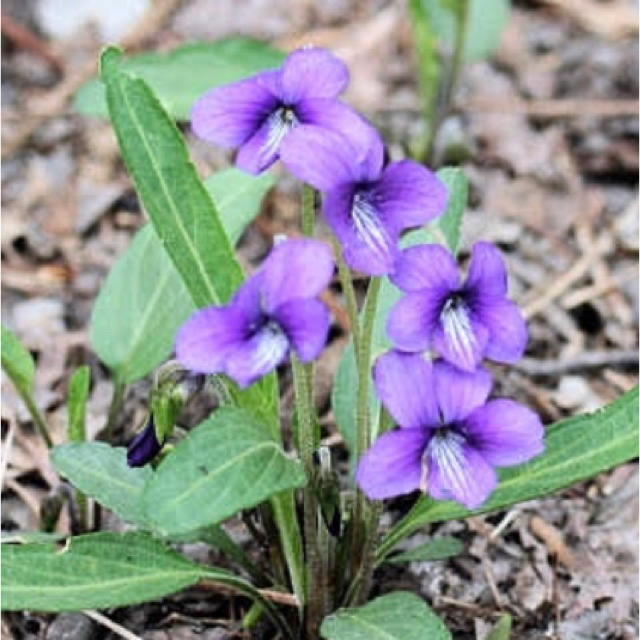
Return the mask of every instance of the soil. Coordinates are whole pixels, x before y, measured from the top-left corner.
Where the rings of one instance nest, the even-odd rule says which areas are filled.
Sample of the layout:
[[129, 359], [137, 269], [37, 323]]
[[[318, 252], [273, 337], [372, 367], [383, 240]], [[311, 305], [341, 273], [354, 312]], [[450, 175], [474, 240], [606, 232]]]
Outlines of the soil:
[[[530, 340], [525, 359], [517, 366], [495, 368], [498, 394], [511, 396], [539, 411], [545, 423], [603, 406], [638, 383], [638, 40], [637, 3], [627, 0], [516, 1], [499, 48], [490, 59], [464, 65], [452, 107], [436, 139], [434, 166], [460, 161], [470, 179], [470, 206], [464, 227], [462, 256], [480, 238], [498, 243], [508, 262], [511, 292], [529, 318]], [[78, 86], [106, 40], [124, 38], [132, 51], [167, 50], [186, 42], [240, 34], [265, 39], [287, 49], [309, 42], [329, 47], [347, 62], [353, 79], [345, 98], [383, 131], [392, 158], [404, 157], [423, 130], [411, 31], [404, 2], [390, 0], [275, 3], [264, 0], [202, 0], [113, 3], [91, 28], [78, 23], [78, 5], [38, 0], [4, 2], [2, 41], [2, 321], [15, 331], [37, 359], [36, 398], [53, 426], [55, 441], [63, 440], [66, 417], [64, 399], [70, 374], [78, 364], [89, 363], [93, 379], [88, 411], [88, 429], [94, 436], [103, 424], [113, 388], [106, 369], [91, 351], [87, 331], [92, 304], [110, 267], [145, 220], [108, 123], [74, 114], [68, 88]], [[507, 511], [426, 528], [405, 542], [408, 549], [435, 535], [454, 535], [465, 542], [465, 551], [453, 560], [382, 567], [374, 576], [374, 595], [402, 588], [420, 593], [451, 628], [455, 639], [483, 639], [503, 611], [514, 616], [513, 638], [630, 639], [638, 637], [638, 468], [634, 461], [552, 497], [524, 503]], [[192, 589], [147, 605], [102, 612], [110, 619], [146, 640], [272, 637], [268, 624], [243, 632], [240, 622], [249, 602], [229, 595]], [[40, 506], [61, 483], [12, 386], [3, 378], [2, 394], [3, 478], [2, 529], [34, 530], [40, 525]], [[296, 188], [284, 175], [241, 240], [239, 252], [245, 264], [256, 265], [270, 247], [274, 233], [294, 231], [298, 223]], [[25, 612], [3, 615], [2, 633], [17, 639], [116, 638], [121, 636], [82, 614], [44, 615]], [[324, 435], [338, 461], [347, 459], [328, 404], [331, 381], [345, 343], [343, 317], [336, 311], [332, 340], [318, 367], [318, 399]], [[129, 389], [114, 443], [128, 443], [144, 414], [149, 382], [144, 380]], [[203, 175], [228, 164], [231, 157], [196, 140], [184, 127], [190, 148]], [[185, 551], [202, 562], [226, 563], [213, 549], [192, 544]], [[391, 502], [383, 524], [388, 527], [411, 505], [412, 497]], [[183, 419], [185, 427], [194, 425], [213, 400], [207, 396]], [[232, 520], [229, 532], [253, 550], [243, 524]], [[291, 413], [291, 382], [283, 371], [283, 407]], [[63, 510], [56, 529], [68, 534], [71, 524]], [[122, 528], [117, 519], [105, 513], [103, 528]], [[336, 307], [343, 303], [337, 285], [331, 295]]]

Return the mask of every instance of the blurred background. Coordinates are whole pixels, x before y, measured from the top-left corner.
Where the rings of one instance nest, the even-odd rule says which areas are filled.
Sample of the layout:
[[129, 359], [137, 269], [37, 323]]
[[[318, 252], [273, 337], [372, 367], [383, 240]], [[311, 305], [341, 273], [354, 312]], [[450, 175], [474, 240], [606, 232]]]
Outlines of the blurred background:
[[[477, 238], [498, 243], [509, 265], [511, 293], [530, 320], [528, 356], [517, 366], [499, 369], [498, 393], [514, 396], [539, 412], [546, 423], [603, 406], [638, 382], [638, 5], [632, 0], [550, 0], [477, 3], [471, 18], [486, 38], [475, 52], [456, 61], [455, 49], [443, 34], [451, 25], [433, 25], [442, 78], [457, 72], [456, 86], [432, 84], [419, 13], [440, 0], [338, 0], [277, 2], [273, 0], [84, 0], [4, 0], [2, 10], [2, 318], [37, 358], [35, 396], [58, 434], [64, 433], [66, 385], [71, 371], [80, 364], [91, 364], [92, 387], [88, 408], [88, 431], [98, 431], [111, 401], [112, 383], [88, 344], [88, 325], [92, 304], [109, 269], [145, 220], [107, 119], [95, 115], [75, 93], [96, 73], [96, 59], [104, 43], [120, 43], [127, 55], [168, 51], [190, 42], [248, 35], [285, 51], [309, 43], [327, 47], [347, 62], [352, 80], [344, 98], [381, 129], [393, 160], [408, 155], [427, 159], [430, 166], [461, 165], [469, 178], [469, 208], [463, 229], [462, 257]], [[637, 638], [638, 482], [635, 462], [550, 498], [530, 502], [503, 513], [432, 527], [465, 540], [467, 552], [451, 561], [388, 569], [376, 575], [378, 591], [406, 588], [424, 595], [460, 638], [482, 638], [500, 609], [514, 614], [516, 638]], [[39, 528], [42, 502], [60, 483], [14, 389], [2, 379], [3, 530]], [[244, 637], [235, 631], [233, 603], [210, 595], [207, 601], [188, 593], [112, 614], [147, 639]], [[242, 263], [254, 266], [270, 247], [274, 233], [294, 233], [298, 226], [297, 186], [283, 174], [239, 244]], [[2, 621], [6, 637], [62, 639], [115, 637], [86, 618], [13, 614]], [[338, 286], [330, 295], [335, 318], [331, 341], [318, 366], [318, 398], [325, 439], [340, 455], [341, 440], [328, 405], [331, 384], [344, 344], [346, 322]], [[148, 382], [141, 381], [129, 391], [118, 437], [128, 443], [144, 414]], [[196, 140], [181, 122], [196, 165], [203, 176], [230, 164], [231, 155]], [[290, 411], [291, 394], [285, 383], [283, 404]], [[408, 544], [417, 546], [426, 536], [420, 532]], [[57, 530], [69, 528], [63, 512]]]

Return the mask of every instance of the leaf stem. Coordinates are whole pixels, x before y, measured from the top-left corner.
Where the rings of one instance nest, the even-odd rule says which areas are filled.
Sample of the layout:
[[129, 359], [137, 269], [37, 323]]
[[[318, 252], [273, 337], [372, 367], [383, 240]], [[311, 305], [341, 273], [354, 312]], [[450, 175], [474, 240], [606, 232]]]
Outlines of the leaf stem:
[[37, 429], [45, 441], [47, 447], [49, 448], [53, 447], [53, 442], [48, 427], [42, 414], [35, 404], [30, 394], [22, 394], [18, 388], [18, 390], [26, 406]]
[[[360, 460], [370, 445], [371, 433], [369, 410], [369, 385], [371, 374], [371, 353], [373, 328], [378, 298], [382, 279], [378, 277], [371, 279], [364, 304], [359, 354], [357, 359], [358, 369], [358, 383], [356, 417], [357, 434], [356, 447], [356, 463]], [[356, 495], [353, 526], [352, 553], [353, 562], [352, 567], [352, 575], [357, 575], [363, 549], [362, 545], [365, 526], [366, 498], [358, 487]]]
[[351, 273], [344, 260], [341, 247], [337, 239], [332, 234], [331, 239], [335, 255], [344, 298], [348, 315], [356, 359], [359, 357], [360, 334], [360, 329], [356, 296]]

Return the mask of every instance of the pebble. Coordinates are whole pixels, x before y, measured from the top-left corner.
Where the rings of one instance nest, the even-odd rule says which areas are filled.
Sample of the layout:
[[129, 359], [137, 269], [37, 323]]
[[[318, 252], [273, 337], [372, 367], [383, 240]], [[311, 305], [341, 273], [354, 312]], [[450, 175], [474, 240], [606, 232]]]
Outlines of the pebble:
[[47, 629], [46, 640], [91, 640], [96, 637], [95, 625], [91, 619], [80, 613], [64, 613], [55, 618], [55, 619]]

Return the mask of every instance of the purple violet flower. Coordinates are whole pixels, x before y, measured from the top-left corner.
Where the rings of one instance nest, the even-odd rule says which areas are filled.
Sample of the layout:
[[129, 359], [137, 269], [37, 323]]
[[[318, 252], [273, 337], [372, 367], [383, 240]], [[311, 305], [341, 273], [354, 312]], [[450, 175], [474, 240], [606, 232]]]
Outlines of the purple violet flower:
[[464, 370], [473, 371], [483, 357], [506, 363], [516, 362], [523, 354], [527, 341], [527, 330], [524, 318], [518, 307], [507, 298], [507, 278], [503, 259], [495, 246], [486, 242], [477, 242], [473, 247], [468, 274], [464, 284], [460, 284], [457, 264], [451, 253], [440, 245], [423, 245], [410, 248], [404, 251], [391, 278], [395, 285], [407, 293], [391, 310], [387, 324], [387, 333], [397, 349], [415, 352], [434, 348], [441, 357]]
[[147, 426], [137, 434], [127, 448], [127, 463], [129, 467], [142, 467], [153, 459], [159, 453], [162, 448], [163, 444], [158, 441], [153, 416], [151, 416], [148, 421]]
[[256, 273], [245, 282], [226, 306], [212, 306], [196, 312], [179, 330], [175, 347], [177, 359], [188, 369], [202, 373], [225, 373], [244, 388], [248, 386], [283, 362], [292, 347], [302, 362], [311, 361], [318, 356], [326, 342], [330, 321], [329, 309], [316, 298], [328, 284], [333, 274], [334, 263], [330, 248], [321, 242], [310, 239], [289, 239], [275, 246]]
[[410, 160], [404, 160], [384, 166], [384, 147], [379, 135], [371, 126], [367, 136], [346, 136], [311, 125], [299, 127], [288, 136], [281, 149], [282, 161], [293, 174], [324, 193], [323, 212], [327, 222], [342, 245], [345, 260], [350, 267], [372, 275], [391, 274], [399, 254], [398, 239], [405, 229], [421, 226], [444, 212], [447, 200], [447, 189], [435, 175], [423, 166]]
[[358, 484], [370, 499], [383, 499], [420, 490], [436, 499], [452, 499], [473, 510], [485, 502], [497, 483], [495, 468], [520, 464], [540, 454], [544, 448], [543, 441], [544, 429], [537, 415], [529, 409], [509, 399], [486, 400], [493, 384], [490, 375], [483, 368], [472, 372], [462, 371], [441, 360], [432, 363], [420, 355], [392, 351], [379, 358], [374, 369], [374, 379], [377, 392], [385, 406], [401, 428], [386, 433], [379, 438], [360, 460], [356, 476]]
[[239, 148], [235, 165], [249, 173], [258, 174], [277, 161], [281, 144], [291, 130], [303, 123], [315, 124], [322, 128], [340, 131], [351, 137], [366, 136], [370, 126], [354, 111], [336, 99], [348, 84], [349, 76], [346, 66], [326, 49], [306, 46], [289, 54], [279, 69], [266, 70], [250, 78], [212, 89], [198, 99], [192, 107], [191, 118], [193, 131], [198, 137], [226, 148]]

